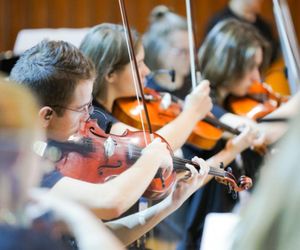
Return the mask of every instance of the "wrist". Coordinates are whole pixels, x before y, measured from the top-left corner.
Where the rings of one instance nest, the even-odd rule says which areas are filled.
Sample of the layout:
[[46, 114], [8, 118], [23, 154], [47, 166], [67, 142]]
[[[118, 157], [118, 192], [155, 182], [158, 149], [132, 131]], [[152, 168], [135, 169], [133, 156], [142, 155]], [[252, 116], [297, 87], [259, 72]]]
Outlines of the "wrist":
[[206, 113], [203, 112], [198, 110], [193, 107], [187, 107], [183, 110], [183, 114], [187, 116], [186, 118], [190, 120], [192, 120], [196, 122], [197, 121], [201, 120], [205, 117]]
[[159, 168], [161, 166], [162, 162], [161, 157], [159, 157], [160, 153], [159, 155], [155, 150], [147, 150], [143, 151], [141, 156], [138, 161], [140, 161], [144, 164], [151, 165], [154, 167]]

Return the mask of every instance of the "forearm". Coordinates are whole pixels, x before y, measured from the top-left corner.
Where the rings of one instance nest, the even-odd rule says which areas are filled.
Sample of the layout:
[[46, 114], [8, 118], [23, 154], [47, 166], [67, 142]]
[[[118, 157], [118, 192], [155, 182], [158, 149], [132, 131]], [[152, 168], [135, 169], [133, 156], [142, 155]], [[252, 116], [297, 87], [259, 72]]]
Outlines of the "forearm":
[[[284, 135], [288, 128], [288, 123], [286, 122], [267, 122], [259, 124], [259, 129], [266, 134], [266, 143], [268, 144], [272, 144], [277, 141]], [[298, 112], [300, 105], [300, 92], [294, 96], [286, 103], [282, 104], [281, 106], [271, 113], [264, 117], [265, 118], [285, 118], [289, 119], [294, 117]]]
[[298, 92], [287, 102], [282, 104], [281, 106], [271, 113], [266, 116], [266, 118], [282, 118], [280, 117], [286, 118], [290, 118], [297, 114], [300, 106], [300, 92]]
[[282, 122], [277, 122], [273, 123], [260, 123], [258, 126], [260, 131], [264, 134], [265, 134], [266, 139], [265, 143], [268, 145], [271, 145], [278, 141], [285, 133], [287, 131], [288, 127], [288, 123]]
[[117, 217], [131, 207], [142, 195], [155, 175], [160, 163], [159, 159], [150, 154], [145, 154], [130, 168], [118, 176], [104, 183], [100, 184], [89, 183], [71, 178], [64, 177], [52, 188], [52, 192], [69, 199], [79, 202], [93, 211], [100, 219], [111, 219]]
[[173, 151], [179, 149], [186, 141], [199, 120], [199, 116], [189, 110], [185, 110], [187, 111], [180, 112], [182, 113], [173, 120], [173, 121], [166, 125], [156, 132], [157, 133], [163, 137], [168, 143]]
[[114, 199], [119, 201], [118, 203], [120, 207], [120, 213], [122, 213], [129, 209], [143, 194], [153, 179], [161, 163], [160, 159], [152, 154], [145, 154], [140, 157], [134, 165], [124, 172], [118, 177], [108, 182], [110, 184], [111, 188], [115, 190], [116, 194]]
[[178, 208], [175, 204], [172, 204], [171, 199], [171, 195], [165, 199], [161, 202], [156, 205], [149, 208], [143, 211], [123, 218], [118, 220], [112, 221], [105, 224], [112, 230], [115, 235], [124, 245], [128, 245], [139, 238], [144, 234], [150, 230], [162, 220]]

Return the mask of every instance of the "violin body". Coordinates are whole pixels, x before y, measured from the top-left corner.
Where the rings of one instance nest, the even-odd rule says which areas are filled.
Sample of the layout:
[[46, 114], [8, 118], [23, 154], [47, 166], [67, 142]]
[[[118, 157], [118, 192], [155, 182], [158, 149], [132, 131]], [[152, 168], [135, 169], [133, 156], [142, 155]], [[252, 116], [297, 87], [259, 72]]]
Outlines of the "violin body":
[[[88, 144], [89, 152], [85, 150], [83, 155], [77, 151], [73, 152], [70, 150], [57, 162], [56, 167], [63, 175], [73, 178], [92, 183], [103, 183], [110, 180], [119, 175], [131, 167], [141, 155], [141, 151], [145, 147], [144, 136], [150, 141], [150, 134], [145, 134], [140, 131], [136, 131], [132, 132], [127, 130], [122, 136], [105, 134], [103, 130], [99, 127], [95, 121], [91, 120], [87, 122], [85, 127], [81, 133], [84, 139], [80, 144], [80, 147], [84, 147], [84, 143]], [[160, 168], [157, 172], [150, 184], [144, 193], [143, 196], [149, 199], [154, 200], [162, 199], [171, 193], [174, 183], [176, 183], [177, 173], [187, 172], [190, 170], [184, 166], [187, 163], [192, 165], [198, 170], [202, 167], [190, 161], [173, 156], [173, 170]], [[237, 192], [248, 189], [252, 186], [252, 180], [246, 176], [242, 176], [237, 180], [231, 173], [219, 168], [210, 167], [209, 174], [215, 176], [217, 181], [227, 186], [232, 190]], [[154, 136], [164, 139], [158, 135], [154, 134]], [[71, 145], [68, 145], [69, 150]]]
[[246, 116], [254, 120], [256, 120], [263, 117], [277, 109], [281, 104], [281, 103], [286, 102], [288, 98], [280, 95], [272, 91], [266, 84], [262, 83], [254, 82], [249, 89], [248, 94], [244, 97], [239, 97], [231, 96], [228, 101], [226, 105], [229, 110], [234, 113], [242, 116]]
[[246, 116], [254, 120], [256, 120], [263, 117], [272, 112], [277, 108], [277, 105], [272, 102], [267, 102], [261, 103], [255, 100], [250, 97], [242, 97], [244, 98], [236, 97], [230, 97], [229, 104], [228, 103], [229, 109], [230, 111], [238, 115], [245, 116]]
[[[171, 101], [171, 102], [166, 109], [162, 104], [163, 100], [161, 94], [151, 89], [147, 88], [145, 90], [146, 99], [147, 97], [146, 103], [150, 120], [151, 122], [152, 129], [157, 130], [159, 129], [173, 120], [181, 113], [182, 109], [181, 105], [177, 102]], [[144, 109], [141, 103], [140, 106], [135, 97], [127, 97], [123, 98], [120, 98], [115, 101], [113, 108], [113, 115], [121, 121], [138, 129], [142, 129], [142, 126], [140, 116], [140, 111]], [[223, 131], [220, 129], [208, 123], [203, 121], [199, 121], [196, 125], [188, 139], [187, 142], [191, 144], [206, 150], [209, 150], [213, 148], [218, 140], [222, 137]], [[146, 117], [143, 111], [142, 116], [144, 122], [146, 127]]]
[[[141, 155], [141, 151], [145, 146], [144, 137], [144, 133], [140, 131], [132, 132], [127, 130], [124, 134], [120, 136], [107, 134], [99, 127], [95, 121], [88, 121], [84, 130], [81, 134], [84, 138], [85, 143], [92, 145], [92, 151], [86, 156], [76, 152], [71, 152], [64, 156], [57, 164], [57, 169], [65, 176], [92, 183], [103, 183], [110, 180], [125, 171], [132, 166]], [[176, 175], [175, 172], [160, 169], [145, 192], [143, 196], [150, 199], [155, 200], [163, 198], [171, 192], [172, 186], [176, 179]], [[146, 134], [148, 141], [150, 141], [150, 135]]]
[[272, 63], [272, 64], [267, 70], [264, 75], [264, 82], [265, 82], [272, 87], [272, 88], [276, 93], [280, 93], [280, 95], [287, 96], [291, 94], [289, 84], [287, 77], [285, 73], [285, 64], [283, 59], [281, 55], [276, 61]]

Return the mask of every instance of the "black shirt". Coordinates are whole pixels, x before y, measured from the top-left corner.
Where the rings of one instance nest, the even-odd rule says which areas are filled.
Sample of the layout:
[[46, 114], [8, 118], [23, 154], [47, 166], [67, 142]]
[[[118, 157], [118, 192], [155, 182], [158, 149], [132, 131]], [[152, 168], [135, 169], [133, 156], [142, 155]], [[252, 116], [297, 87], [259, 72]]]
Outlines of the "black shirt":
[[107, 130], [108, 126], [109, 126], [115, 123], [119, 122], [104, 106], [95, 100], [93, 100], [94, 112], [91, 116], [92, 119], [96, 119], [99, 126], [105, 131]]
[[155, 90], [159, 92], [167, 92], [181, 99], [185, 99], [186, 96], [190, 93], [192, 89], [192, 84], [189, 75], [185, 78], [183, 86], [182, 87], [173, 91], [168, 90], [158, 85], [156, 81], [155, 82], [155, 77], [151, 76], [147, 77], [146, 87], [148, 87]]

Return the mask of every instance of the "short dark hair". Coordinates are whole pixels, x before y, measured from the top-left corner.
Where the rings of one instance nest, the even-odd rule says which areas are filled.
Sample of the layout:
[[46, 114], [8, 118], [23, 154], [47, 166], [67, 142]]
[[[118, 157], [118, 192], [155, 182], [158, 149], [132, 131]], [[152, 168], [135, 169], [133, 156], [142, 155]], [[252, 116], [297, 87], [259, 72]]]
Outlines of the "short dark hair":
[[62, 41], [52, 41], [44, 40], [35, 46], [24, 52], [11, 71], [10, 78], [17, 82], [27, 86], [36, 93], [41, 105], [52, 107], [59, 115], [63, 115], [63, 109], [58, 108], [58, 106], [66, 106], [71, 102], [74, 91], [79, 81], [93, 79], [95, 78], [95, 69], [93, 63], [81, 53], [79, 49], [69, 43]]

